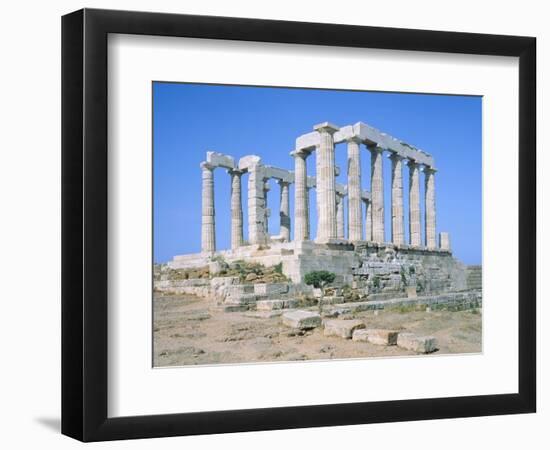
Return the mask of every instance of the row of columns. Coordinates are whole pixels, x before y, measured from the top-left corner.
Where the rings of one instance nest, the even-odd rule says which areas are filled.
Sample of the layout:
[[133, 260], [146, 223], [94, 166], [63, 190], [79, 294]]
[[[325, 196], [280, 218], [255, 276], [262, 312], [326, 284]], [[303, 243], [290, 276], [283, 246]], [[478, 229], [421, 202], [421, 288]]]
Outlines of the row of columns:
[[[371, 199], [363, 198], [361, 187], [361, 142], [356, 136], [347, 139], [348, 175], [348, 239], [353, 242], [362, 240], [363, 228], [362, 203], [365, 203], [366, 216], [365, 225], [365, 240], [385, 243], [383, 155], [385, 149], [377, 145], [367, 146], [371, 157]], [[344, 196], [336, 191], [334, 134], [339, 128], [326, 122], [314, 127], [319, 134], [319, 143], [316, 149], [316, 182], [318, 221], [316, 241], [325, 243], [331, 239], [345, 239], [344, 218]], [[250, 244], [262, 244], [268, 234], [267, 185], [261, 164], [257, 163], [248, 167], [248, 220]], [[290, 153], [294, 158], [295, 209], [294, 214], [294, 240], [301, 241], [310, 239], [309, 206], [309, 192], [307, 172], [307, 159], [314, 150], [301, 149]], [[403, 192], [403, 157], [391, 152], [391, 242], [400, 245], [405, 244]], [[215, 218], [213, 165], [202, 162], [202, 218], [201, 247], [203, 252], [214, 252], [216, 248], [215, 235]], [[406, 164], [409, 169], [409, 244], [415, 246], [422, 246], [419, 163], [407, 159]], [[243, 246], [243, 212], [241, 194], [241, 181], [243, 170], [229, 169], [231, 184], [231, 249]], [[435, 172], [433, 168], [425, 166], [425, 245], [429, 248], [436, 248]], [[291, 227], [289, 194], [290, 182], [279, 179], [280, 191], [280, 237], [285, 241], [290, 241]]]
[[[362, 202], [365, 202], [366, 216], [366, 240], [382, 243], [386, 242], [385, 231], [383, 157], [385, 149], [376, 145], [368, 146], [371, 158], [371, 200], [361, 198], [361, 163], [360, 140], [355, 136], [347, 139], [348, 173], [348, 240], [353, 241], [362, 240], [363, 231], [362, 216]], [[339, 128], [326, 122], [315, 127], [320, 139], [316, 152], [317, 201], [318, 218], [317, 241], [322, 242], [343, 238], [343, 201], [336, 195], [334, 174], [335, 160], [333, 135]], [[390, 154], [391, 165], [391, 242], [400, 246], [405, 244], [403, 187], [403, 163], [404, 157], [393, 152]], [[307, 181], [306, 159], [311, 154], [311, 150], [298, 150], [291, 153], [295, 163], [295, 221], [296, 225], [295, 240], [304, 240], [309, 238], [306, 228], [308, 214], [306, 181]], [[406, 163], [409, 170], [409, 244], [415, 246], [422, 246], [420, 195], [419, 164], [409, 159]], [[424, 170], [425, 176], [425, 245], [429, 248], [436, 248], [435, 175], [435, 169], [425, 166]]]
[[[268, 233], [268, 224], [269, 210], [267, 206], [267, 196], [269, 187], [265, 180], [259, 164], [251, 166], [248, 170], [249, 174], [248, 185], [248, 215], [250, 244], [261, 244]], [[203, 161], [201, 165], [202, 173], [202, 217], [201, 240], [201, 251], [210, 253], [216, 251], [215, 228], [214, 175], [215, 166]], [[243, 245], [243, 216], [241, 180], [242, 176], [245, 171], [237, 169], [227, 169], [230, 177], [231, 195], [231, 248], [235, 249]], [[280, 235], [283, 241], [290, 241], [291, 228], [290, 209], [290, 182], [282, 180], [277, 180], [280, 187]], [[305, 206], [306, 210], [308, 206], [307, 200]], [[306, 231], [309, 226], [306, 222]]]

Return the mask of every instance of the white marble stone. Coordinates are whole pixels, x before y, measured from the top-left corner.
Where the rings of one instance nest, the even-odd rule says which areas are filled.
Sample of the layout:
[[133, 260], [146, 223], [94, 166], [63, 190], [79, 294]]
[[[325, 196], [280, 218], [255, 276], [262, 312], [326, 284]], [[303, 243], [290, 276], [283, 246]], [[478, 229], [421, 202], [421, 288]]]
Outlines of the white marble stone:
[[365, 327], [365, 324], [360, 320], [353, 320], [331, 319], [327, 319], [323, 321], [324, 331], [324, 336], [336, 336], [341, 337], [347, 339], [351, 339], [353, 332], [358, 329]]
[[352, 137], [347, 141], [348, 161], [348, 239], [351, 241], [358, 241], [362, 240], [363, 228], [362, 222], [361, 175], [360, 142], [357, 138]]
[[371, 153], [371, 206], [372, 228], [372, 241], [380, 243], [384, 243], [385, 241], [384, 192], [383, 173], [383, 160], [382, 156], [383, 152], [383, 148], [376, 146], [370, 146], [369, 149]]
[[213, 173], [214, 167], [206, 162], [201, 163], [202, 175], [202, 215], [201, 238], [201, 252], [210, 253], [216, 251], [215, 226], [215, 215], [214, 192], [214, 180]]
[[401, 245], [405, 243], [404, 232], [404, 217], [403, 194], [402, 169], [402, 156], [395, 154], [390, 157], [392, 164], [391, 206], [392, 220], [392, 241], [394, 244]]
[[397, 346], [419, 353], [431, 353], [437, 349], [437, 345], [436, 338], [432, 336], [418, 336], [411, 333], [399, 333], [397, 340]]
[[300, 310], [286, 312], [282, 316], [282, 323], [286, 326], [297, 329], [310, 329], [318, 327], [321, 325], [321, 318], [319, 314], [313, 312]]
[[231, 248], [235, 249], [243, 245], [243, 216], [242, 205], [241, 182], [242, 171], [238, 170], [229, 170], [228, 172], [231, 178]]
[[420, 199], [419, 170], [419, 166], [416, 162], [409, 160], [407, 164], [409, 168], [409, 234], [410, 238], [409, 243], [413, 246], [422, 246], [421, 235], [421, 222]]
[[291, 229], [290, 208], [289, 187], [290, 183], [285, 181], [279, 180], [280, 192], [280, 235], [284, 242], [290, 242]]
[[431, 249], [436, 248], [436, 216], [435, 193], [435, 170], [428, 167], [424, 167], [425, 179], [425, 231], [426, 247]]
[[326, 242], [337, 237], [336, 210], [335, 151], [334, 147], [333, 134], [338, 130], [338, 126], [325, 122], [315, 126], [314, 129], [320, 134], [320, 141], [316, 153], [317, 204], [318, 216], [317, 236], [316, 242]]

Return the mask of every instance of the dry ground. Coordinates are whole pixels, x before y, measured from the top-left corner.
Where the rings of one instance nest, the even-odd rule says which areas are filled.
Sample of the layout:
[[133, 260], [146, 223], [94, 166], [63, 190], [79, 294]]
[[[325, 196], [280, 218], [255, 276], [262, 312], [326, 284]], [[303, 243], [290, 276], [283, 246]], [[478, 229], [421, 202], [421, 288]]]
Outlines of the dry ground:
[[[233, 363], [376, 357], [411, 355], [415, 353], [394, 346], [386, 347], [334, 337], [325, 337], [319, 328], [300, 335], [282, 325], [280, 317], [264, 318], [249, 317], [244, 313], [229, 313], [213, 311], [209, 307], [214, 304], [207, 300], [191, 296], [172, 296], [156, 295], [154, 299], [154, 366], [168, 366]], [[372, 311], [357, 313], [353, 317], [365, 320], [367, 328], [388, 328], [408, 331], [421, 335], [432, 335], [437, 338], [438, 350], [435, 354], [456, 353], [472, 353], [481, 351], [481, 334], [482, 318], [480, 310], [452, 312], [448, 311], [413, 311], [405, 312], [384, 310], [375, 315]]]

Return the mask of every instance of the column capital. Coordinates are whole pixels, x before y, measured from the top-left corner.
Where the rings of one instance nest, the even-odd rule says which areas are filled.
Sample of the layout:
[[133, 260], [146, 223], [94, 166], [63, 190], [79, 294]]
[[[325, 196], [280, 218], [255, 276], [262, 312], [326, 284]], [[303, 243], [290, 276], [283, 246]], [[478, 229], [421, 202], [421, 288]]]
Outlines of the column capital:
[[407, 158], [395, 152], [390, 152], [390, 153], [388, 156], [389, 159], [397, 161], [401, 161]]
[[312, 150], [310, 149], [297, 149], [293, 150], [289, 153], [291, 157], [295, 158], [299, 157], [298, 158], [304, 159], [308, 157], [312, 152]]
[[320, 132], [318, 133], [325, 132], [331, 134], [333, 134], [341, 129], [337, 126], [329, 122], [323, 122], [319, 124], [318, 124], [313, 127], [314, 130]]
[[205, 161], [204, 161], [200, 163], [200, 166], [202, 170], [207, 170], [211, 171], [216, 167], [211, 164]]
[[407, 158], [407, 162], [406, 163], [409, 168], [413, 169], [418, 168], [420, 164], [417, 161]]
[[360, 144], [363, 142], [361, 138], [357, 135], [352, 135], [354, 136], [349, 136], [345, 138], [345, 141], [348, 143], [352, 142], [355, 143]]
[[284, 186], [290, 186], [288, 185], [293, 184], [289, 181], [280, 179], [277, 179], [277, 184], [278, 182], [279, 186], [283, 187]]
[[236, 175], [240, 176], [246, 171], [237, 168], [233, 168], [231, 169], [227, 169], [227, 173], [230, 175]]
[[427, 174], [433, 174], [437, 172], [437, 168], [436, 170], [435, 168], [430, 166], [425, 165], [422, 167], [422, 171]]
[[377, 144], [372, 144], [374, 145], [367, 145], [367, 147], [370, 152], [377, 153], [383, 153], [386, 149], [383, 147]]

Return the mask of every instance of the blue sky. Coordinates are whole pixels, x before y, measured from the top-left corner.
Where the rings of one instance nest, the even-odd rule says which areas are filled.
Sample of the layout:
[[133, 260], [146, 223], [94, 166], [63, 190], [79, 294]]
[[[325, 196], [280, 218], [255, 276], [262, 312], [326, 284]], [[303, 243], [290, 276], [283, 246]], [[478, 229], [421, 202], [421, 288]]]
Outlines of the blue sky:
[[[436, 183], [437, 232], [449, 231], [454, 255], [467, 264], [481, 264], [481, 175], [482, 97], [438, 95], [229, 86], [155, 82], [153, 86], [154, 203], [154, 262], [165, 262], [177, 254], [200, 252], [201, 204], [201, 171], [199, 166], [209, 149], [239, 158], [253, 153], [261, 156], [264, 163], [293, 170], [293, 160], [289, 155], [297, 136], [310, 132], [315, 124], [326, 121], [342, 126], [362, 121], [433, 155], [437, 169]], [[230, 247], [230, 178], [224, 170], [216, 169], [215, 174], [216, 229], [217, 249]], [[272, 213], [269, 223], [270, 234], [279, 233], [279, 188], [272, 180], [268, 200]], [[384, 157], [386, 240], [390, 241], [390, 160]], [[342, 170], [337, 182], [346, 184], [346, 145], [340, 143], [336, 148], [336, 163]], [[362, 146], [361, 160], [363, 189], [370, 189], [370, 159], [368, 151]], [[408, 169], [404, 169], [406, 236], [408, 240]], [[246, 177], [243, 177], [243, 199], [245, 240], [247, 235], [246, 204]], [[315, 197], [312, 189], [311, 208], [312, 234], [316, 228]], [[308, 175], [314, 175], [314, 156], [308, 159]], [[291, 187], [291, 218], [293, 209], [293, 191]], [[423, 177], [421, 173], [421, 196], [424, 188]]]

